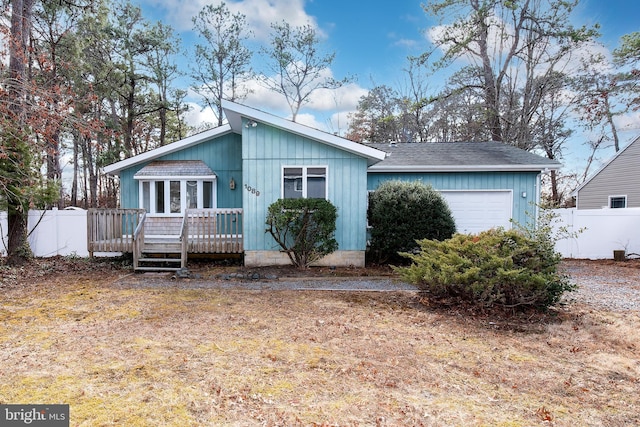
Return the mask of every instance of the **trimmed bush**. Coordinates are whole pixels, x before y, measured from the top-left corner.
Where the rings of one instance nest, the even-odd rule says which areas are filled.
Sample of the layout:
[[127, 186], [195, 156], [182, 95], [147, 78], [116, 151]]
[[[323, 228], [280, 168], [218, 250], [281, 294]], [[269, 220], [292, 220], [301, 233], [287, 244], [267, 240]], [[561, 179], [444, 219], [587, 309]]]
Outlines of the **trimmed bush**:
[[450, 239], [440, 242], [426, 239], [419, 242], [421, 249], [418, 254], [403, 254], [413, 261], [411, 266], [395, 269], [403, 279], [418, 286], [428, 301], [438, 303], [468, 303], [485, 308], [499, 307], [521, 309], [529, 308], [546, 309], [558, 303], [565, 292], [575, 290], [575, 285], [571, 284], [568, 277], [557, 270], [561, 259], [560, 254], [555, 252], [548, 235], [541, 233], [529, 233], [518, 230], [493, 229], [476, 235], [457, 234]]
[[419, 182], [396, 181], [383, 182], [369, 197], [368, 220], [371, 230], [370, 248], [369, 252], [371, 259], [380, 262], [401, 262], [406, 261], [398, 252], [411, 252], [418, 249], [417, 240], [424, 239], [444, 240], [450, 238], [456, 231], [455, 222], [445, 199], [430, 186]]
[[326, 199], [280, 199], [269, 206], [266, 221], [268, 227], [265, 231], [270, 233], [283, 251], [287, 254], [292, 264], [300, 268], [306, 268], [314, 262], [338, 249], [338, 244], [334, 237], [337, 215], [337, 208]]

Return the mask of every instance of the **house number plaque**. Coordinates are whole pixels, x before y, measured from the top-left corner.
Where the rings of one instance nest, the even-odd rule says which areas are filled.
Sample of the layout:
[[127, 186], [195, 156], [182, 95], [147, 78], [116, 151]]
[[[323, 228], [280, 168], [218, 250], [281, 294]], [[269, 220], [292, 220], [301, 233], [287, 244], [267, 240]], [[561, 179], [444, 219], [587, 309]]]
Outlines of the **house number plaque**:
[[260, 191], [246, 184], [244, 186], [246, 190], [253, 194], [257, 196], [260, 196]]

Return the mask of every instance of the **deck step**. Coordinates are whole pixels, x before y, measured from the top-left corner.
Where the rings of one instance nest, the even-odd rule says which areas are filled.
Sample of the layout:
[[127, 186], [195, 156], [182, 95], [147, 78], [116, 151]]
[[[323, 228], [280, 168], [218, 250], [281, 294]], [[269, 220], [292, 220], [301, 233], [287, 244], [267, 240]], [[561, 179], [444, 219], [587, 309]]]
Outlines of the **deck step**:
[[180, 268], [166, 267], [140, 267], [140, 266], [136, 268], [136, 271], [148, 271], [152, 272], [167, 271], [176, 271], [180, 270]]
[[145, 246], [141, 252], [149, 254], [153, 253], [158, 254], [164, 254], [168, 253], [181, 254], [182, 250], [181, 246], [169, 246], [165, 245], [161, 246], [154, 246], [156, 247]]
[[177, 263], [182, 261], [181, 258], [156, 258], [150, 257], [152, 258], [141, 258], [137, 260], [140, 262], [160, 263], [164, 263], [171, 262]]

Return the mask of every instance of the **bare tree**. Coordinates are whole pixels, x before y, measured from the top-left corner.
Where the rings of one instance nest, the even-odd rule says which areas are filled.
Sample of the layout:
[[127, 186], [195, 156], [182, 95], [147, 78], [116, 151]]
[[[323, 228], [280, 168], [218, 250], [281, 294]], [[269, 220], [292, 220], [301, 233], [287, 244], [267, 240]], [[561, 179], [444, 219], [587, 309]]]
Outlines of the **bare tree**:
[[193, 88], [217, 116], [219, 126], [223, 124], [222, 99], [235, 101], [243, 98], [248, 94], [241, 91], [241, 84], [251, 76], [250, 63], [252, 54], [250, 50], [243, 45], [251, 33], [247, 28], [245, 15], [238, 13], [232, 14], [223, 1], [219, 6], [207, 5], [193, 19], [194, 30], [198, 33], [204, 43], [195, 45], [195, 65], [192, 71], [192, 77], [198, 82]]
[[289, 23], [283, 21], [282, 23], [273, 23], [271, 27], [273, 31], [271, 35], [270, 47], [263, 50], [268, 62], [268, 66], [276, 77], [262, 76], [261, 81], [268, 88], [284, 96], [290, 108], [292, 115], [292, 120], [295, 121], [301, 108], [310, 101], [311, 94], [319, 89], [337, 89], [352, 80], [348, 78], [337, 80], [330, 75], [330, 68], [335, 57], [335, 53], [323, 53], [319, 52], [320, 42], [316, 30], [309, 24], [293, 28]]
[[403, 128], [407, 130], [406, 133], [410, 135], [407, 141], [424, 142], [428, 140], [428, 119], [427, 114], [429, 106], [434, 102], [434, 98], [429, 95], [429, 89], [428, 84], [429, 78], [425, 64], [420, 58], [409, 58], [408, 68], [403, 69], [406, 75], [406, 79], [400, 90], [402, 100], [401, 105], [403, 112]]
[[[440, 32], [434, 33], [435, 43], [443, 49], [444, 55], [436, 65], [440, 67], [449, 66], [455, 60], [462, 58], [472, 62], [480, 72], [486, 126], [493, 141], [505, 141], [525, 149], [530, 148], [530, 124], [547, 88], [533, 85], [534, 79], [543, 74], [553, 73], [563, 66], [566, 58], [581, 43], [589, 40], [596, 34], [595, 30], [587, 28], [574, 28], [570, 23], [570, 15], [578, 1], [550, 0], [525, 0], [516, 2], [497, 0], [439, 0], [423, 6], [426, 12], [442, 19], [450, 17], [450, 23], [439, 27]], [[506, 113], [512, 113], [517, 110], [517, 116], [506, 117]], [[520, 92], [518, 99], [514, 96], [516, 91]]]
[[622, 37], [620, 46], [614, 50], [614, 59], [617, 65], [629, 68], [618, 76], [625, 88], [625, 92], [629, 93], [628, 100], [628, 105], [637, 111], [640, 107], [640, 32], [633, 32]]
[[398, 108], [399, 98], [397, 92], [390, 87], [385, 85], [381, 85], [373, 88], [366, 95], [361, 97], [358, 103], [357, 110], [350, 114], [350, 120], [349, 127], [346, 138], [357, 142], [365, 143], [368, 142], [378, 143], [402, 140], [400, 118], [400, 109]]

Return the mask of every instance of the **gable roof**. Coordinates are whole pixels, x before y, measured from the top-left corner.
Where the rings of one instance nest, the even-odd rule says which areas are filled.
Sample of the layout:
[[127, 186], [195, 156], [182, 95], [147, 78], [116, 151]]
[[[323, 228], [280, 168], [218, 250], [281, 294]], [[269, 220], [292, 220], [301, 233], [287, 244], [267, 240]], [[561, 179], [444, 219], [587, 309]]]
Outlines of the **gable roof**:
[[152, 161], [162, 156], [167, 155], [220, 136], [230, 133], [242, 134], [242, 118], [264, 123], [277, 128], [317, 141], [366, 158], [369, 166], [385, 159], [385, 152], [362, 144], [356, 143], [347, 139], [311, 128], [307, 126], [266, 113], [259, 110], [229, 101], [223, 100], [222, 104], [228, 124], [200, 133], [132, 157], [117, 162], [104, 167], [103, 171], [108, 174], [116, 174], [125, 169], [146, 162]]
[[381, 162], [369, 168], [368, 172], [445, 172], [468, 171], [534, 171], [557, 170], [562, 165], [558, 162], [504, 143], [496, 142], [454, 142], [452, 143], [409, 143], [369, 144], [369, 146], [376, 147], [387, 152], [387, 157]]
[[640, 141], [640, 136], [635, 138], [625, 147], [620, 150], [598, 169], [594, 173], [584, 180], [582, 184], [581, 184], [573, 191], [572, 195], [577, 196], [579, 192], [597, 176], [602, 172], [613, 162], [625, 152], [630, 147], [639, 141]]
[[373, 147], [351, 141], [347, 139], [294, 122], [290, 120], [284, 119], [262, 111], [226, 100], [222, 100], [222, 106], [230, 126], [237, 133], [242, 133], [242, 118], [250, 119], [258, 123], [262, 122], [274, 127], [320, 142], [363, 157], [367, 158], [368, 166], [377, 163], [385, 158], [385, 152]]
[[108, 174], [116, 174], [122, 170], [138, 164], [154, 160], [162, 156], [182, 150], [191, 146], [199, 144], [207, 140], [215, 138], [232, 132], [231, 128], [228, 124], [199, 133], [175, 142], [123, 160], [104, 167], [103, 171]]

